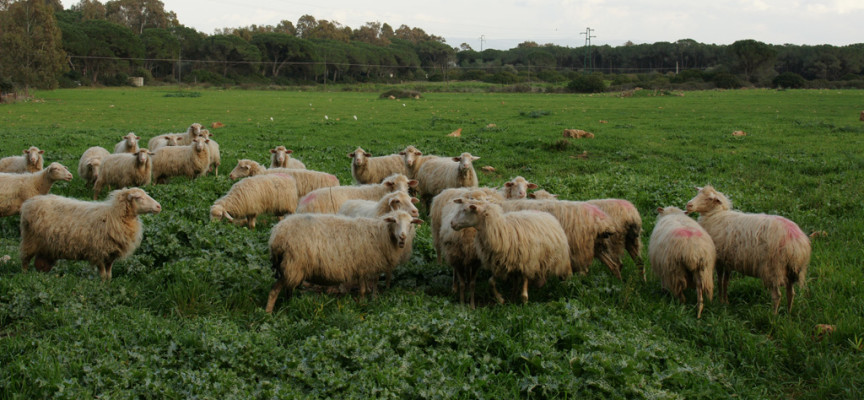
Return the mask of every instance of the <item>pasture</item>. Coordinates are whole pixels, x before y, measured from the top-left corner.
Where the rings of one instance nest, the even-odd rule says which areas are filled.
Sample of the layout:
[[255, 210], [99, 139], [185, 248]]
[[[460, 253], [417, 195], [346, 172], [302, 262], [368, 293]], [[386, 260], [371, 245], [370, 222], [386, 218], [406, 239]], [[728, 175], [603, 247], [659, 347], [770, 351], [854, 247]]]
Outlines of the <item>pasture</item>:
[[[482, 93], [425, 93], [421, 99], [379, 100], [376, 92], [271, 91], [156, 88], [35, 91], [36, 101], [0, 105], [0, 156], [17, 155], [31, 144], [45, 150], [45, 161], [65, 164], [77, 177], [54, 185], [52, 193], [89, 200], [93, 194], [75, 172], [80, 155], [90, 146], [110, 148], [131, 130], [146, 140], [164, 132], [182, 132], [191, 122], [226, 124], [213, 132], [222, 149], [221, 174], [190, 181], [183, 177], [144, 189], [164, 207], [159, 215], [144, 215], [144, 241], [132, 257], [114, 264], [113, 280], [105, 285], [87, 262], [60, 261], [50, 273], [20, 271], [18, 215], [0, 219], [0, 271], [0, 398], [687, 398], [862, 398], [864, 392], [864, 123], [857, 118], [864, 105], [864, 91], [766, 90], [712, 91], [660, 95], [645, 91], [634, 96]], [[771, 313], [769, 294], [757, 279], [733, 275], [727, 304], [707, 301], [701, 320], [697, 320], [692, 289], [684, 306], [663, 291], [652, 273], [643, 284], [632, 261], [625, 256], [622, 282], [595, 260], [589, 274], [531, 289], [531, 301], [524, 306], [512, 295], [504, 305], [494, 305], [483, 272], [478, 280], [476, 311], [462, 307], [451, 290], [451, 269], [436, 263], [427, 224], [421, 225], [410, 265], [396, 269], [393, 287], [362, 303], [352, 297], [301, 290], [289, 301], [282, 295], [272, 316], [263, 310], [273, 280], [266, 249], [273, 217], [260, 218], [257, 230], [208, 221], [209, 206], [232, 186], [227, 175], [241, 157], [268, 163], [268, 148], [286, 145], [308, 168], [335, 174], [343, 185], [351, 183], [349, 152], [360, 146], [374, 155], [393, 154], [411, 143], [427, 154], [454, 155], [467, 151], [482, 158], [475, 162], [481, 185], [496, 186], [519, 174], [563, 199], [624, 198], [635, 204], [643, 217], [645, 251], [658, 206], [683, 206], [695, 195], [694, 185], [710, 184], [730, 196], [736, 210], [785, 215], [806, 231], [826, 233], [812, 239], [813, 252], [805, 289], [799, 289], [792, 312]], [[564, 127], [594, 131], [596, 139], [561, 140]], [[819, 333], [819, 324], [833, 325], [834, 333]], [[739, 129], [749, 134], [741, 138], [730, 135]], [[446, 136], [461, 127], [460, 139]]]

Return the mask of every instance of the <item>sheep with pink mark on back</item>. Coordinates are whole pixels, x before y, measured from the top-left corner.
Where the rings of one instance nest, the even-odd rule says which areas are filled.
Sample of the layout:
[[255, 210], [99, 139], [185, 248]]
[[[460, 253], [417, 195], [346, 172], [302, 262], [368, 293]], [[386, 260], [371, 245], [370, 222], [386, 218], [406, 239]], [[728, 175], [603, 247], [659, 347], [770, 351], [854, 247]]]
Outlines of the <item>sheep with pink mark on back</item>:
[[6, 157], [0, 159], [0, 172], [11, 173], [30, 173], [37, 172], [43, 169], [44, 161], [43, 157], [44, 151], [32, 145], [30, 148], [23, 150], [23, 155]]
[[680, 300], [682, 304], [686, 302], [684, 290], [691, 287], [695, 289], [697, 297], [697, 318], [701, 318], [703, 307], [703, 293], [710, 301], [713, 296], [716, 251], [713, 241], [707, 232], [695, 221], [689, 217], [680, 209], [676, 207], [657, 208], [658, 215], [656, 224], [650, 238], [649, 255], [652, 271], [660, 280], [662, 286]]
[[794, 296], [794, 284], [804, 285], [811, 252], [810, 238], [793, 222], [786, 218], [776, 215], [744, 213], [732, 210], [732, 205], [727, 197], [710, 186], [698, 188], [698, 194], [687, 203], [686, 211], [700, 213], [699, 223], [713, 239], [717, 252], [716, 268], [719, 280], [719, 294], [721, 301], [728, 302], [728, 281], [732, 271], [737, 271], [745, 275], [760, 278], [771, 294], [774, 314], [777, 314], [781, 299], [780, 287], [786, 287], [787, 309], [791, 312]]
[[306, 169], [305, 165], [300, 161], [291, 157], [293, 150], [288, 149], [284, 146], [280, 145], [270, 150], [271, 156], [271, 162], [269, 168], [283, 168]]
[[642, 243], [641, 239], [642, 229], [642, 221], [638, 209], [629, 201], [622, 199], [613, 199], [602, 199], [586, 200], [585, 202], [596, 206], [609, 215], [614, 229], [614, 233], [610, 238], [610, 246], [612, 253], [617, 255], [619, 265], [620, 263], [620, 254], [628, 253], [638, 268], [643, 281], [646, 279], [644, 264], [641, 254], [642, 250]]

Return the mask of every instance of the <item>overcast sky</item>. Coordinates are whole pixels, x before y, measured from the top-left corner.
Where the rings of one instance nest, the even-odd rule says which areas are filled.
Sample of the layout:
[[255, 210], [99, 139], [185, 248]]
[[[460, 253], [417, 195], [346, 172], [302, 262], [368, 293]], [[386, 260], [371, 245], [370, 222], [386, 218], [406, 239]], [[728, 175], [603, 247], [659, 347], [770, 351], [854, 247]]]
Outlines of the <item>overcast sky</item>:
[[[388, 23], [395, 29], [404, 24], [445, 38], [447, 43], [457, 48], [463, 42], [480, 51], [482, 34], [484, 38], [483, 48], [509, 49], [526, 40], [580, 48], [584, 45], [586, 28], [593, 28], [592, 44], [618, 46], [629, 40], [635, 43], [673, 42], [682, 39], [693, 39], [701, 43], [728, 44], [741, 39], [751, 39], [774, 44], [821, 44], [844, 45], [864, 42], [864, 0], [809, 1], [805, 0], [694, 0], [495, 0], [432, 0], [428, 1], [394, 0], [310, 0], [288, 1], [252, 0], [163, 0], [166, 9], [176, 12], [181, 23], [208, 34], [218, 28], [256, 25], [274, 25], [283, 19], [295, 23], [303, 14], [340, 23], [355, 29], [370, 21]], [[77, 0], [63, 3], [75, 4]]]

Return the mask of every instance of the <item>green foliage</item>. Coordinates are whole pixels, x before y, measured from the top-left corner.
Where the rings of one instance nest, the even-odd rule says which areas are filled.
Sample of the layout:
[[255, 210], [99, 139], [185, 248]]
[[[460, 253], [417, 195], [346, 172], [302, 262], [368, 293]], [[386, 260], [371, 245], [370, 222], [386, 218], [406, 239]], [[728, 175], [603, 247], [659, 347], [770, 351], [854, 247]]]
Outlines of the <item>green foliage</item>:
[[784, 72], [776, 77], [772, 80], [772, 84], [776, 87], [781, 88], [788, 88], [795, 89], [804, 87], [807, 81], [801, 76], [793, 72]]
[[738, 77], [733, 74], [729, 72], [719, 72], [713, 76], [712, 80], [718, 88], [725, 89], [735, 89], [740, 88], [742, 84]]
[[58, 86], [57, 77], [67, 70], [66, 55], [61, 44], [62, 33], [55, 17], [53, 8], [43, 1], [25, 0], [11, 3], [5, 8], [0, 10], [0, 48], [2, 52], [0, 59], [0, 76], [26, 89], [32, 87], [36, 88], [53, 89]]
[[581, 74], [569, 82], [567, 86], [568, 91], [576, 93], [600, 93], [606, 90], [606, 86], [602, 74], [596, 73], [591, 74]]

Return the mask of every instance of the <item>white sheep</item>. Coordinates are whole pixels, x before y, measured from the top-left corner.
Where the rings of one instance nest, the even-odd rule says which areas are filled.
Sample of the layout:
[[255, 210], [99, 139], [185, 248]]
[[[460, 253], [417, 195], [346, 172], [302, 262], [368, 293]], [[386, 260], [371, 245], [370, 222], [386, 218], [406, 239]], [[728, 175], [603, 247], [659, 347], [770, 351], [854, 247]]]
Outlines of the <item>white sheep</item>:
[[366, 184], [379, 183], [389, 176], [396, 173], [402, 174], [411, 177], [406, 169], [401, 155], [397, 154], [374, 157], [369, 153], [358, 147], [354, 152], [348, 153], [348, 157], [352, 158], [351, 170], [354, 181], [360, 184]]
[[662, 286], [680, 300], [682, 304], [686, 302], [684, 290], [691, 287], [695, 289], [697, 298], [697, 318], [701, 318], [703, 307], [703, 293], [710, 301], [713, 296], [713, 280], [716, 255], [716, 249], [710, 236], [698, 223], [689, 217], [680, 209], [676, 207], [657, 208], [658, 215], [656, 224], [650, 238], [648, 253], [652, 270], [659, 279]]
[[23, 204], [20, 224], [21, 236], [20, 255], [23, 269], [27, 271], [32, 257], [37, 270], [49, 271], [57, 259], [85, 260], [97, 267], [103, 281], [111, 280], [113, 263], [132, 254], [142, 241], [142, 227], [139, 214], [161, 212], [161, 205], [137, 187], [113, 191], [103, 202], [90, 202], [53, 195], [36, 196]]
[[344, 202], [348, 200], [369, 200], [376, 201], [388, 193], [398, 191], [408, 191], [410, 187], [414, 187], [418, 184], [416, 180], [409, 180], [406, 176], [397, 173], [389, 176], [380, 183], [374, 184], [330, 187], [317, 189], [301, 197], [297, 210], [298, 213], [337, 213]]
[[200, 136], [202, 125], [199, 123], [192, 123], [184, 133], [171, 133], [155, 136], [148, 141], [148, 148], [155, 148], [164, 147], [159, 145], [160, 141], [168, 140], [165, 138], [170, 135], [176, 137], [177, 145], [180, 146], [190, 145], [194, 139]]
[[98, 177], [103, 158], [111, 154], [108, 150], [98, 146], [94, 146], [89, 148], [84, 152], [79, 160], [78, 171], [80, 177], [85, 180], [86, 184], [92, 187]]
[[54, 162], [46, 168], [34, 173], [0, 173], [0, 217], [12, 215], [19, 213], [22, 205], [25, 201], [35, 196], [48, 194], [54, 182], [60, 180], [69, 181], [72, 179], [72, 175], [64, 165]]
[[221, 156], [219, 144], [214, 140], [212, 138], [213, 134], [207, 129], [202, 129], [200, 132], [201, 137], [209, 139], [207, 142], [210, 158], [210, 162], [208, 172], [213, 171], [214, 175], [218, 176], [218, 168], [221, 164]]
[[414, 146], [409, 145], [402, 151], [398, 153], [402, 158], [403, 164], [407, 171], [406, 175], [412, 178], [416, 178], [418, 170], [426, 160], [438, 157], [432, 155], [426, 156]]
[[277, 168], [268, 169], [254, 161], [242, 158], [228, 176], [233, 180], [255, 175], [279, 173], [286, 174], [293, 176], [297, 180], [298, 196], [301, 198], [314, 190], [327, 187], [339, 186], [339, 182], [337, 177], [328, 173], [310, 170], [299, 169]]
[[543, 189], [540, 189], [528, 194], [528, 198], [538, 200], [557, 200], [559, 195], [553, 194]]
[[170, 146], [178, 146], [178, 141], [182, 138], [178, 135], [166, 134], [168, 135], [161, 135], [157, 137], [151, 139], [148, 143], [148, 148], [154, 152], [160, 148]]
[[609, 215], [614, 228], [614, 232], [610, 239], [610, 245], [612, 253], [617, 255], [619, 265], [620, 263], [620, 254], [628, 253], [638, 268], [643, 281], [645, 281], [645, 272], [643, 260], [641, 256], [642, 246], [641, 236], [642, 230], [642, 221], [638, 210], [633, 204], [626, 200], [622, 199], [596, 199], [584, 201], [596, 206]]
[[230, 222], [234, 222], [235, 218], [245, 218], [250, 229], [255, 229], [256, 219], [259, 214], [269, 213], [279, 217], [283, 215], [293, 213], [296, 209], [298, 200], [297, 195], [296, 181], [292, 176], [284, 174], [265, 174], [238, 181], [230, 188], [227, 194], [216, 200], [210, 209], [211, 220], [217, 220], [226, 219]]
[[269, 241], [271, 265], [276, 279], [269, 294], [266, 312], [272, 313], [276, 300], [284, 287], [290, 300], [294, 289], [304, 281], [321, 285], [336, 285], [359, 280], [361, 298], [365, 297], [366, 281], [363, 277], [381, 273], [393, 268], [402, 258], [403, 253], [412, 251], [405, 243], [412, 225], [423, 223], [404, 211], [397, 211], [378, 218], [357, 218], [328, 214], [296, 214], [287, 217], [273, 227]]
[[504, 184], [503, 187], [499, 190], [504, 198], [516, 200], [526, 198], [528, 194], [527, 190], [532, 189], [537, 189], [538, 185], [528, 181], [523, 176], [517, 176]]
[[596, 258], [609, 268], [615, 276], [621, 279], [620, 270], [620, 260], [611, 248], [610, 238], [615, 231], [610, 216], [596, 206], [584, 202], [539, 200], [508, 200], [501, 204], [505, 211], [533, 210], [542, 211], [552, 214], [558, 221], [566, 233], [570, 250], [571, 269], [574, 273], [587, 274], [592, 261]]
[[149, 185], [151, 181], [153, 166], [153, 154], [147, 149], [142, 148], [135, 153], [120, 153], [107, 155], [102, 158], [101, 165], [98, 176], [94, 183], [93, 188], [94, 192], [93, 197], [96, 201], [104, 186], [108, 185], [118, 188]]
[[153, 180], [160, 184], [167, 182], [167, 179], [174, 176], [185, 176], [192, 179], [202, 176], [207, 173], [210, 163], [210, 159], [208, 143], [209, 139], [199, 136], [189, 145], [181, 145], [161, 148], [155, 152], [152, 158], [153, 170]]
[[562, 279], [569, 278], [572, 274], [569, 264], [567, 237], [559, 222], [548, 213], [531, 211], [504, 212], [500, 205], [484, 200], [467, 200], [459, 198], [452, 201], [463, 205], [450, 221], [451, 229], [458, 230], [470, 227], [476, 228], [475, 247], [483, 267], [493, 272], [488, 282], [499, 305], [505, 301], [496, 288], [495, 278], [503, 280], [514, 278], [522, 280], [521, 298], [523, 303], [528, 302], [528, 285], [533, 282], [539, 286], [543, 285], [549, 277], [556, 276]]
[[709, 234], [713, 240], [717, 251], [716, 269], [719, 281], [719, 294], [721, 301], [728, 302], [728, 281], [732, 271], [737, 271], [745, 275], [760, 278], [771, 294], [773, 302], [773, 313], [777, 314], [781, 299], [780, 287], [786, 286], [787, 308], [790, 313], [794, 297], [794, 285], [798, 283], [803, 286], [811, 254], [810, 238], [791, 220], [775, 215], [745, 213], [731, 210], [732, 205], [727, 197], [710, 186], [697, 188], [698, 194], [687, 203], [687, 212], [696, 212], [700, 214], [699, 223]]
[[0, 160], [0, 172], [11, 173], [28, 173], [37, 172], [43, 169], [44, 158], [43, 160], [44, 149], [43, 151], [34, 146], [31, 147], [22, 151], [24, 155], [5, 157]]
[[132, 132], [130, 132], [121, 138], [122, 140], [115, 145], [114, 150], [114, 154], [121, 153], [136, 153], [139, 148], [139, 143], [140, 137], [135, 135], [136, 134]]
[[480, 158], [473, 156], [469, 153], [465, 152], [458, 157], [447, 158], [443, 157], [435, 157], [426, 159], [419, 168], [415, 177], [419, 182], [417, 188], [418, 194], [421, 199], [428, 208], [432, 198], [445, 189], [459, 187], [478, 187], [478, 179], [472, 163]]
[[291, 157], [293, 150], [288, 149], [284, 146], [280, 146], [270, 149], [271, 157], [271, 162], [269, 168], [283, 168], [302, 169], [306, 169], [305, 165], [300, 161]]

